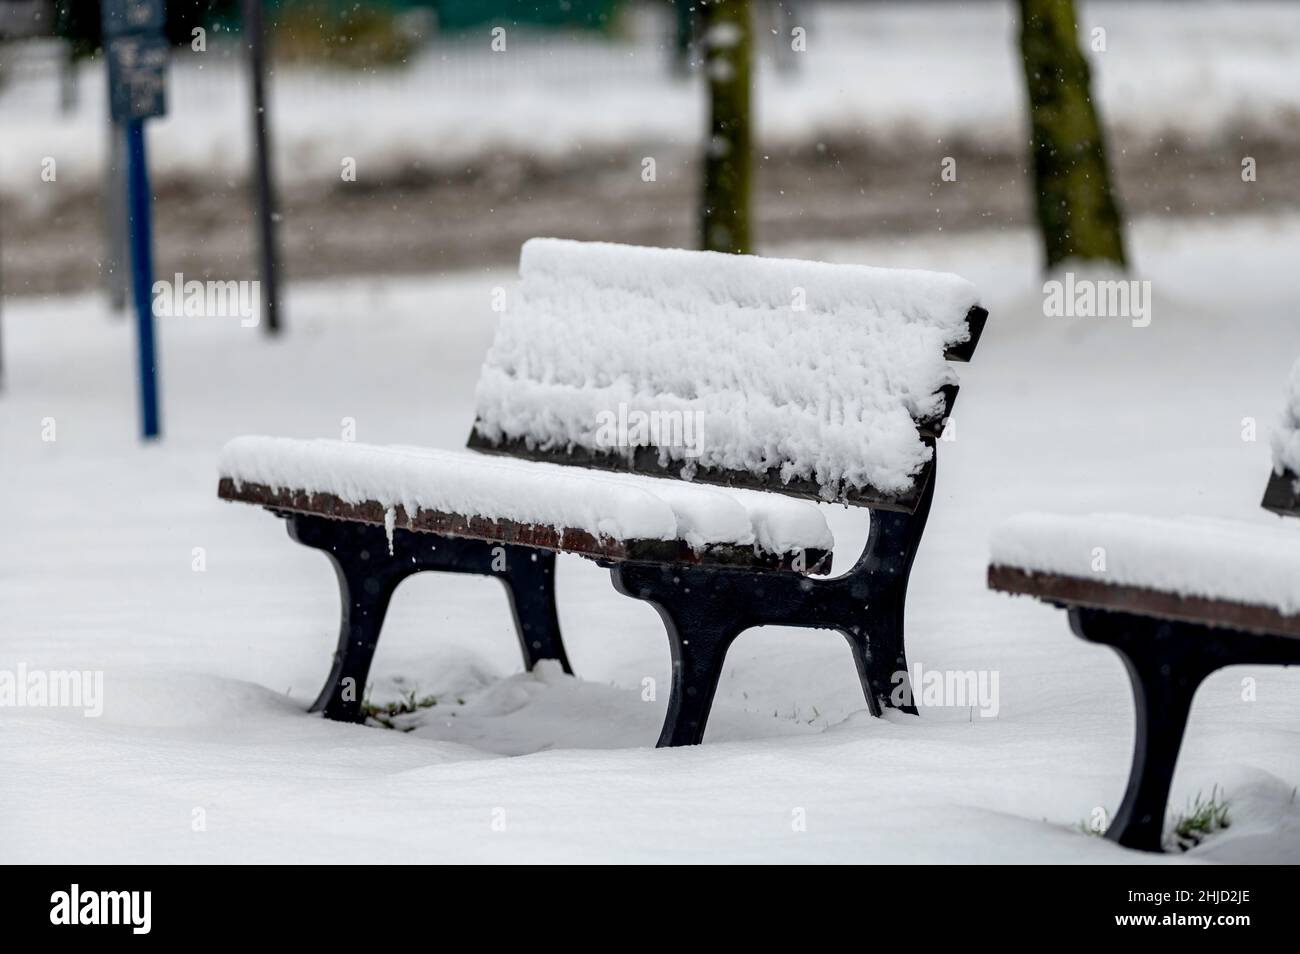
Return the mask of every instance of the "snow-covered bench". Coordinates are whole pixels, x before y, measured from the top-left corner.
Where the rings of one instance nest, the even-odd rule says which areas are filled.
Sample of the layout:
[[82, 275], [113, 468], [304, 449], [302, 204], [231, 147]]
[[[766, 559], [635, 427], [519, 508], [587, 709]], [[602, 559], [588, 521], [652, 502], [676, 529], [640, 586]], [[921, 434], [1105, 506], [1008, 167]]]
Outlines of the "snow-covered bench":
[[[554, 240], [532, 240], [523, 247], [518, 292], [504, 311], [480, 377], [469, 451], [453, 451], [260, 437], [237, 438], [222, 451], [219, 496], [263, 506], [288, 519], [292, 537], [331, 556], [342, 590], [343, 620], [333, 670], [313, 709], [335, 719], [360, 720], [362, 692], [389, 599], [400, 580], [423, 569], [495, 575], [508, 589], [526, 665], [565, 657], [554, 605], [555, 553], [574, 552], [609, 566], [618, 591], [655, 604], [670, 636], [674, 674], [661, 746], [700, 742], [727, 646], [743, 629], [768, 623], [838, 629], [849, 639], [871, 711], [890, 705], [893, 673], [905, 670], [902, 623], [907, 578], [934, 492], [935, 444], [958, 391], [948, 360], [969, 360], [986, 318], [972, 285], [952, 275]], [[811, 580], [829, 571], [833, 538], [815, 500], [872, 508], [870, 539], [855, 566], [839, 579]]]
[[[1198, 518], [1164, 519], [1113, 514], [1078, 517], [1023, 513], [1000, 526], [992, 538], [988, 586], [1008, 593], [1031, 595], [1067, 610], [1072, 631], [1081, 638], [1113, 647], [1121, 655], [1131, 679], [1137, 722], [1133, 763], [1124, 799], [1105, 834], [1124, 846], [1150, 851], [1162, 851], [1165, 809], [1193, 697], [1204, 677], [1229, 664], [1300, 664], [1300, 532], [1291, 527]], [[1275, 467], [1262, 506], [1286, 517], [1300, 514], [1300, 363], [1292, 375], [1288, 413], [1273, 442]]]

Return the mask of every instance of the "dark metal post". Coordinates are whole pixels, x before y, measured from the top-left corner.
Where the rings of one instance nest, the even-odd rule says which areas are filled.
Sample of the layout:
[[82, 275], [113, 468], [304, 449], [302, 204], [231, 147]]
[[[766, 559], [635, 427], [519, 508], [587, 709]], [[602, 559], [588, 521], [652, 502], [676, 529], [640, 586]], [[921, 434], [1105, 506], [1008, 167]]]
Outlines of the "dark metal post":
[[125, 315], [131, 288], [131, 279], [125, 253], [130, 244], [127, 220], [126, 138], [121, 125], [110, 119], [108, 126], [109, 145], [106, 178], [104, 221], [104, 280], [110, 308], [120, 317]]
[[60, 109], [62, 113], [69, 114], [77, 108], [78, 102], [78, 66], [74, 45], [69, 40], [61, 52], [60, 65]]
[[142, 437], [148, 441], [161, 436], [153, 307], [153, 270], [151, 216], [151, 192], [149, 184], [144, 127], [145, 119], [166, 114], [166, 69], [170, 50], [164, 34], [165, 6], [162, 0], [103, 0], [101, 11], [108, 76], [110, 115], [125, 140], [126, 213], [131, 259], [133, 296], [137, 320], [137, 347]]
[[150, 213], [150, 191], [146, 158], [143, 120], [137, 119], [125, 124], [127, 150], [128, 206], [134, 302], [137, 316], [137, 346], [143, 437], [148, 440], [160, 437], [160, 430], [152, 300], [153, 270]]
[[262, 0], [243, 0], [244, 26], [249, 54], [252, 96], [252, 112], [255, 153], [254, 157], [260, 239], [262, 296], [265, 312], [265, 333], [277, 335], [281, 329], [279, 310], [277, 274], [277, 252], [275, 228], [276, 203], [270, 166], [270, 149], [267, 129], [265, 75], [265, 34], [262, 11]]

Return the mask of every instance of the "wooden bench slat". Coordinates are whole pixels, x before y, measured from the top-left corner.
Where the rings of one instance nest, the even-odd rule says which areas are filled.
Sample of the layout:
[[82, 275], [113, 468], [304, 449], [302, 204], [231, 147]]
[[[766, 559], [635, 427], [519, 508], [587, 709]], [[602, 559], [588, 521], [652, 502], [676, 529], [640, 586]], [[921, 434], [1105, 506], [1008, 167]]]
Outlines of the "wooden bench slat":
[[[522, 438], [493, 443], [475, 430], [471, 431], [466, 445], [475, 451], [521, 459], [653, 477], [680, 478], [681, 462], [660, 463], [658, 452], [654, 447], [637, 447], [631, 455], [611, 452], [602, 453], [579, 447], [567, 448], [530, 447]], [[826, 502], [822, 485], [808, 478], [785, 481], [775, 467], [762, 475], [749, 472], [697, 467], [693, 477], [694, 482], [716, 486], [780, 493], [813, 501]], [[869, 486], [858, 489], [848, 489], [834, 502], [893, 512], [913, 513], [922, 497], [933, 465], [932, 460], [905, 494], [889, 495]]]
[[[697, 551], [684, 541], [602, 538], [582, 530], [419, 510], [413, 517], [402, 505], [395, 506], [394, 528], [398, 529], [534, 547], [553, 551], [572, 553], [608, 562], [680, 563], [698, 565], [823, 574], [830, 571], [831, 552], [819, 549], [805, 551], [799, 567], [794, 554], [776, 554], [749, 546], [713, 544]], [[375, 500], [352, 504], [333, 494], [271, 487], [251, 482], [238, 483], [227, 477], [219, 480], [218, 495], [222, 499], [260, 505], [270, 510], [314, 515], [385, 526], [386, 506]]]
[[1031, 572], [1018, 568], [994, 564], [988, 568], [988, 586], [992, 589], [1013, 594], [1026, 595], [1064, 606], [1082, 606], [1266, 634], [1275, 634], [1300, 638], [1300, 616], [1288, 616], [1269, 606], [1183, 595], [1166, 591], [1043, 572]]

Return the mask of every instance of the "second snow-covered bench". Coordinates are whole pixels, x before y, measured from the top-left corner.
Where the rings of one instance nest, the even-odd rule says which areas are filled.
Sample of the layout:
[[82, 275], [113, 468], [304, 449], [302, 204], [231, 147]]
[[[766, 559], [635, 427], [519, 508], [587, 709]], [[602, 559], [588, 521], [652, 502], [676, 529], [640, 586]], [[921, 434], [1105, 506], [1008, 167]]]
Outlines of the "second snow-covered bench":
[[[1080, 517], [1022, 513], [999, 528], [992, 539], [988, 583], [992, 589], [1033, 596], [1067, 610], [1072, 631], [1081, 638], [1111, 646], [1120, 654], [1130, 675], [1137, 719], [1133, 760], [1127, 790], [1106, 835], [1123, 846], [1149, 851], [1161, 851], [1166, 805], [1193, 698], [1202, 680], [1224, 666], [1243, 664], [1300, 665], [1300, 537], [1294, 528], [1199, 518], [1167, 519], [1111, 514]], [[1263, 507], [1286, 517], [1300, 514], [1300, 362], [1292, 372], [1287, 413], [1273, 441], [1274, 467], [1263, 501]]]
[[[223, 449], [219, 495], [261, 505], [288, 519], [294, 539], [331, 555], [343, 594], [343, 620], [333, 670], [314, 707], [334, 719], [358, 720], [369, 667], [390, 596], [402, 578], [425, 569], [495, 575], [508, 588], [526, 664], [556, 658], [568, 670], [554, 604], [554, 553], [573, 552], [608, 565], [618, 591], [654, 604], [665, 623], [673, 652], [672, 686], [661, 746], [700, 742], [727, 646], [744, 628], [772, 624], [839, 629], [850, 641], [871, 711], [890, 705], [895, 673], [905, 672], [902, 623], [907, 578], [933, 496], [935, 443], [957, 395], [949, 360], [969, 360], [986, 318], [972, 285], [952, 275], [554, 240], [532, 240], [523, 248], [517, 297], [505, 309], [480, 376], [470, 451], [452, 451], [259, 437], [237, 438]], [[829, 571], [833, 539], [815, 500], [872, 508], [870, 538], [856, 565], [839, 579], [811, 580]]]

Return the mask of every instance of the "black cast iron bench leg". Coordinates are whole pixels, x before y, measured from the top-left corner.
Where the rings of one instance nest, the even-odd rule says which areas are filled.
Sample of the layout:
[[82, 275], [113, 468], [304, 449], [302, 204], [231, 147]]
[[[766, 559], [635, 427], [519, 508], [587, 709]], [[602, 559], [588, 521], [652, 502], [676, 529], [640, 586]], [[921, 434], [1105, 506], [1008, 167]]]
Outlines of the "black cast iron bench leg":
[[384, 527], [302, 514], [286, 514], [290, 536], [299, 543], [322, 551], [331, 561], [339, 583], [341, 602], [340, 632], [330, 674], [310, 710], [336, 721], [363, 722], [363, 697], [367, 679], [391, 596], [403, 579], [422, 571], [458, 572], [495, 577], [506, 587], [526, 668], [532, 669], [541, 659], [556, 659], [566, 672], [571, 672], [561, 637], [554, 599], [555, 554], [526, 547], [394, 530], [391, 551]]
[[652, 603], [664, 623], [672, 654], [672, 685], [659, 747], [701, 743], [727, 649], [741, 632], [754, 626], [777, 625], [838, 630], [849, 641], [869, 711], [878, 717], [886, 707], [913, 714], [917, 711], [909, 690], [896, 700], [894, 690], [908, 681], [903, 629], [906, 587], [934, 492], [932, 477], [914, 514], [872, 512], [870, 534], [862, 555], [851, 570], [839, 578], [815, 579], [791, 573], [716, 567], [615, 564], [610, 571], [617, 592]]
[[[918, 714], [911, 691], [905, 648], [904, 627], [906, 595], [911, 572], [933, 500], [937, 466], [932, 466], [930, 476], [915, 511], [911, 514], [872, 510], [869, 537], [858, 562], [844, 576], [828, 580], [808, 580], [810, 595], [826, 604], [802, 611], [814, 617], [829, 617], [849, 641], [871, 715], [879, 716], [885, 708], [896, 708], [908, 714]], [[893, 698], [898, 689], [901, 700]]]
[[672, 668], [668, 709], [657, 746], [662, 747], [701, 744], [728, 647], [747, 625], [745, 609], [738, 603], [732, 585], [737, 578], [734, 573], [722, 578], [718, 572], [697, 567], [617, 564], [610, 569], [615, 588], [619, 593], [650, 602], [663, 622], [670, 643]]
[[556, 553], [514, 546], [508, 546], [506, 570], [496, 575], [506, 588], [526, 668], [532, 670], [541, 660], [557, 660], [565, 673], [573, 673], [562, 641], [555, 596], [555, 577]]
[[400, 582], [413, 572], [413, 567], [389, 557], [384, 529], [370, 525], [302, 515], [292, 515], [287, 518], [289, 534], [295, 541], [324, 552], [334, 568], [340, 590], [341, 616], [339, 637], [330, 672], [322, 689], [309, 711], [323, 712], [329, 720], [363, 722], [363, 696], [370, 667], [392, 594]]
[[1123, 846], [1150, 852], [1161, 852], [1165, 815], [1178, 756], [1194, 696], [1203, 679], [1218, 669], [1231, 664], [1285, 665], [1300, 662], [1300, 642], [1287, 637], [1239, 631], [1132, 614], [1072, 606], [1068, 612], [1072, 630], [1083, 639], [1111, 646], [1119, 653], [1129, 674], [1135, 703], [1136, 727], [1132, 766], [1124, 798], [1105, 835]]
[[1127, 788], [1120, 806], [1105, 835], [1123, 846], [1150, 852], [1161, 852], [1166, 806], [1193, 698], [1200, 683], [1217, 667], [1175, 623], [1163, 620], [1075, 609], [1070, 612], [1071, 627], [1080, 637], [1112, 646], [1120, 654], [1130, 678], [1135, 707], [1136, 723], [1133, 759]]

